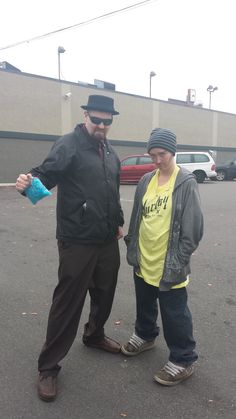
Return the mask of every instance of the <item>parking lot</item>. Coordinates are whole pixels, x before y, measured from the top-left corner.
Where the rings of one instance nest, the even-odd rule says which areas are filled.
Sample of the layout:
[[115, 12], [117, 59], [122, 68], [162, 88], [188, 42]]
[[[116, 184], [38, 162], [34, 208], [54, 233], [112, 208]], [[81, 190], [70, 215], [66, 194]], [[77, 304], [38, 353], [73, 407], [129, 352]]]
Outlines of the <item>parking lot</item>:
[[[95, 419], [113, 419], [117, 418], [138, 419], [236, 419], [236, 359], [235, 355], [236, 339], [235, 321], [236, 315], [236, 198], [236, 182], [213, 182], [209, 181], [199, 185], [205, 221], [205, 233], [199, 248], [192, 257], [192, 280], [188, 287], [190, 307], [193, 315], [195, 335], [199, 357], [195, 373], [188, 381], [172, 388], [163, 387], [154, 382], [153, 375], [166, 361], [168, 353], [161, 331], [155, 349], [130, 359], [122, 355], [113, 355], [83, 346], [81, 339], [83, 326], [89, 311], [88, 300], [84, 310], [78, 335], [68, 355], [62, 363], [63, 367], [59, 377], [59, 392], [57, 400], [53, 403], [47, 404], [38, 399], [36, 394], [37, 358], [45, 337], [47, 318], [53, 290], [57, 280], [57, 250], [55, 238], [55, 210], [56, 192], [34, 206], [11, 187], [0, 187], [0, 280], [1, 290], [0, 319], [1, 343], [0, 418], [5, 419]], [[126, 264], [125, 247], [123, 239], [120, 243], [121, 265], [117, 290], [112, 313], [106, 327], [106, 334], [125, 343], [133, 329], [135, 314], [135, 302], [131, 268]], [[125, 185], [121, 187], [121, 200], [126, 219], [125, 232], [127, 232], [135, 186]]]

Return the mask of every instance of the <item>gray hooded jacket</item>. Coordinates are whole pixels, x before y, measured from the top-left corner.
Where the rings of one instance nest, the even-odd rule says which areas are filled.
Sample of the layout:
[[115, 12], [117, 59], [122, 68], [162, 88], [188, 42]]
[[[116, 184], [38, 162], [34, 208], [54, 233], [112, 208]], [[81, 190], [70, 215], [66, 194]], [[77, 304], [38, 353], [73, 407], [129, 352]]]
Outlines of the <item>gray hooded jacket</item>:
[[[198, 246], [203, 234], [203, 217], [201, 209], [199, 192], [197, 183], [194, 175], [185, 169], [180, 168], [176, 180], [172, 197], [172, 211], [169, 237], [163, 273], [159, 286], [160, 291], [167, 291], [173, 286], [179, 284], [187, 279], [187, 276], [190, 272], [190, 259], [191, 255]], [[138, 185], [136, 190], [128, 234], [124, 239], [127, 246], [127, 260], [130, 265], [134, 267], [135, 271], [139, 271], [140, 250], [139, 249], [139, 231], [142, 215], [142, 200], [151, 179], [157, 171], [153, 171], [143, 176]]]

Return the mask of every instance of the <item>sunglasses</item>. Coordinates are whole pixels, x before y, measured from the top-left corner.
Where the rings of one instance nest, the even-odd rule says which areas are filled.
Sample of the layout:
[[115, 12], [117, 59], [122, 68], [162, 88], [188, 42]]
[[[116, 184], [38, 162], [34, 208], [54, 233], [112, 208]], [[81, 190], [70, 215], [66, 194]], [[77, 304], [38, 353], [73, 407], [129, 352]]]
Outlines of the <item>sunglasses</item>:
[[98, 125], [102, 124], [102, 122], [104, 126], [108, 126], [112, 124], [113, 120], [112, 118], [110, 119], [104, 119], [93, 116], [92, 116], [88, 113], [90, 120], [93, 124]]

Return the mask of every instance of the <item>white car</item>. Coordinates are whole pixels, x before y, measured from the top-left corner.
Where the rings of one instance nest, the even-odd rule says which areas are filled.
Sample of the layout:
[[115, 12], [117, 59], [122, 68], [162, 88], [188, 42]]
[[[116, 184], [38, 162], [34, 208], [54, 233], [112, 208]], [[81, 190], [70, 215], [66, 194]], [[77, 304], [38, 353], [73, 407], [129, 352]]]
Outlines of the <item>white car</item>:
[[184, 167], [194, 174], [198, 183], [203, 183], [206, 178], [212, 179], [216, 179], [217, 174], [215, 170], [216, 169], [216, 165], [214, 160], [210, 153], [206, 152], [200, 152], [196, 151], [192, 152], [186, 151], [188, 152], [184, 152], [176, 152], [176, 162], [179, 166]]

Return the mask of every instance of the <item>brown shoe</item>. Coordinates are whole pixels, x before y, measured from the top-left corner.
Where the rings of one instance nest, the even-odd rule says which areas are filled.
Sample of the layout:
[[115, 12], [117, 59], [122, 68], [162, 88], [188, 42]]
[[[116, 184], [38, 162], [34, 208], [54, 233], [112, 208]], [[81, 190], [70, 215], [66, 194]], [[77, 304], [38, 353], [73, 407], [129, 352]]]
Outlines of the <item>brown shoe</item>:
[[86, 346], [99, 349], [112, 353], [119, 353], [121, 348], [121, 345], [116, 341], [108, 337], [104, 336], [104, 338], [98, 342], [87, 342], [84, 340], [83, 342]]
[[39, 398], [43, 400], [48, 402], [52, 401], [56, 398], [57, 394], [57, 377], [55, 376], [44, 376], [43, 374], [39, 374], [38, 383], [38, 392]]

